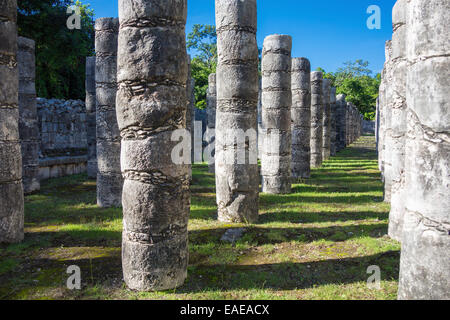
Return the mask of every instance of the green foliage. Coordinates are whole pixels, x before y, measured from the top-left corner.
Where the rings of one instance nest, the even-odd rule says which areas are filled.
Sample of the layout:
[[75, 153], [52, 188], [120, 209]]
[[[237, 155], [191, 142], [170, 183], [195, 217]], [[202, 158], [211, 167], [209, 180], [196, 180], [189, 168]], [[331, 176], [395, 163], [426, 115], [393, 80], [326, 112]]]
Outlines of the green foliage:
[[[36, 88], [38, 96], [46, 98], [77, 99], [85, 99], [85, 57], [94, 55], [94, 28], [93, 11], [88, 4], [83, 4], [79, 1], [69, 0], [20, 0], [18, 4], [18, 19], [19, 35], [36, 40]], [[81, 15], [81, 30], [76, 29], [68, 30], [66, 23], [68, 18], [67, 9], [71, 4], [80, 7]]]
[[[206, 94], [208, 87], [208, 75], [216, 72], [217, 62], [217, 35], [215, 26], [209, 25], [204, 25], [196, 24], [188, 35], [187, 38], [187, 48], [195, 58], [191, 60], [192, 72], [192, 76], [195, 81], [195, 95], [196, 107], [203, 110], [206, 106]], [[262, 49], [258, 47], [259, 57], [259, 72], [261, 69], [261, 61]]]
[[192, 76], [195, 80], [195, 95], [196, 107], [203, 110], [206, 106], [206, 94], [208, 87], [208, 77], [210, 73], [215, 73], [217, 67], [214, 65], [210, 68], [204, 61], [197, 57], [191, 61]]
[[202, 25], [196, 24], [188, 35], [187, 38], [187, 47], [196, 57], [192, 59], [191, 64], [192, 76], [195, 81], [195, 95], [196, 107], [203, 110], [206, 106], [206, 94], [208, 86], [208, 75], [216, 72], [217, 60], [217, 39], [215, 26], [207, 25]]
[[346, 100], [356, 105], [366, 120], [374, 120], [376, 111], [376, 101], [378, 94], [381, 78], [380, 74], [373, 76], [373, 72], [368, 68], [369, 62], [361, 60], [357, 60], [353, 62], [345, 62], [344, 67], [340, 68], [335, 72], [327, 73], [323, 68], [318, 68], [317, 71], [323, 72], [324, 78], [332, 80], [332, 85], [337, 88], [337, 94], [346, 94]]
[[191, 32], [187, 37], [187, 50], [195, 50], [197, 58], [203, 62], [211, 69], [215, 68], [217, 64], [217, 39], [216, 30], [215, 26], [209, 25], [205, 25], [195, 24]]

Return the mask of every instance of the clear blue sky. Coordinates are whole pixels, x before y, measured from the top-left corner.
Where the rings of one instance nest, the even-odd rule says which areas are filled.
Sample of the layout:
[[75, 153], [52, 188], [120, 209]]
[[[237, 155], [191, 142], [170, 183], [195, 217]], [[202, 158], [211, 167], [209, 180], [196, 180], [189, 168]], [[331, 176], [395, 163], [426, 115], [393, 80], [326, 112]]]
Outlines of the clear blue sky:
[[[392, 0], [258, 0], [258, 46], [262, 47], [265, 36], [272, 34], [290, 34], [293, 38], [293, 57], [307, 57], [311, 61], [313, 69], [321, 67], [328, 71], [334, 71], [341, 66], [343, 62], [351, 60], [362, 59], [369, 61], [371, 69], [376, 72], [381, 71], [384, 61], [384, 41], [391, 39], [392, 31], [392, 8], [396, 1]], [[215, 24], [214, 0], [188, 0], [188, 21], [185, 32], [190, 32], [194, 24]], [[95, 12], [96, 18], [103, 17], [118, 17], [117, 0], [82, 0], [83, 3], [90, 3]], [[369, 30], [365, 24], [369, 16], [366, 11], [370, 5], [378, 5], [381, 9], [381, 30]]]

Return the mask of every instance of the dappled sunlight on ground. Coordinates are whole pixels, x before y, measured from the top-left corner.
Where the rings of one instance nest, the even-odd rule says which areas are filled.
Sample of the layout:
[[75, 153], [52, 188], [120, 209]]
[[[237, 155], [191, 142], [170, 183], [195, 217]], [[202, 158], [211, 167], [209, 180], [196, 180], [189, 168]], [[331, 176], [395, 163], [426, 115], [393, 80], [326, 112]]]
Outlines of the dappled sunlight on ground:
[[[190, 259], [188, 270], [188, 278], [181, 288], [164, 292], [139, 293], [128, 290], [123, 283], [121, 266], [122, 209], [101, 209], [96, 206], [96, 185], [83, 174], [43, 182], [41, 192], [26, 197], [25, 226], [25, 240], [20, 244], [0, 246], [0, 299], [392, 299], [396, 299], [400, 245], [386, 236], [389, 206], [382, 201], [382, 186], [377, 168], [374, 137], [364, 135], [360, 140], [325, 163], [323, 167], [312, 171], [312, 178], [293, 185], [293, 193], [288, 195], [260, 194], [260, 221], [253, 225], [236, 225], [216, 222], [214, 175], [207, 173], [207, 165], [193, 165], [192, 202], [189, 227], [189, 241]], [[65, 285], [68, 276], [66, 270], [69, 265], [78, 265], [82, 272], [82, 290], [68, 290]], [[378, 264], [382, 273], [381, 290], [368, 290], [366, 268]], [[224, 243], [220, 239], [227, 229], [245, 227], [244, 236], [234, 244]]]

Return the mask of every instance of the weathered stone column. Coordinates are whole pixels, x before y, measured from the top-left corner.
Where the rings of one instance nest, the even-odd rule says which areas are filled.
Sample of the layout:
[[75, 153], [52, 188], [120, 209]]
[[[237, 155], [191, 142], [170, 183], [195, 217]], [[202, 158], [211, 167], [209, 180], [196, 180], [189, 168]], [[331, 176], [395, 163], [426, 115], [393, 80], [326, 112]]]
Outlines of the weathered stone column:
[[39, 174], [39, 156], [40, 134], [37, 110], [35, 83], [35, 41], [27, 38], [18, 37], [18, 53], [17, 58], [19, 74], [19, 132], [21, 144], [22, 160], [22, 172], [24, 193], [27, 194], [36, 191], [40, 189]]
[[351, 125], [350, 127], [351, 119], [351, 104], [350, 102], [346, 102], [346, 147], [350, 145], [351, 143]]
[[87, 130], [88, 152], [88, 156], [87, 173], [89, 178], [97, 178], [97, 156], [96, 147], [97, 143], [96, 134], [96, 87], [95, 75], [96, 61], [96, 57], [86, 57], [86, 78], [85, 82], [86, 92], [86, 97], [85, 101], [87, 121]]
[[[207, 131], [208, 143], [210, 146], [210, 148], [214, 148], [213, 146], [215, 143], [215, 138], [216, 116], [217, 97], [216, 80], [216, 74], [214, 73], [209, 75], [208, 80], [208, 87], [206, 100], [207, 106]], [[215, 173], [215, 163], [214, 158], [208, 158], [208, 168], [210, 173]]]
[[336, 126], [337, 118], [336, 120], [337, 115], [336, 92], [336, 87], [331, 87], [330, 94], [330, 108], [331, 114], [330, 112], [331, 129], [330, 148], [330, 152], [331, 156], [335, 156], [337, 152], [337, 135]]
[[24, 202], [22, 180], [22, 163], [21, 148], [19, 134], [19, 120], [18, 91], [19, 83], [17, 61], [17, 4], [16, 0], [4, 0], [1, 2], [0, 21], [0, 33], [1, 37], [0, 46], [0, 160], [0, 243], [15, 243], [23, 240], [24, 234]]
[[[217, 79], [216, 146], [216, 183], [218, 211], [218, 217], [220, 221], [236, 222], [255, 222], [258, 218], [258, 204], [259, 184], [257, 158], [257, 134], [258, 70], [258, 51], [256, 39], [257, 18], [256, 5], [256, 0], [216, 0], [216, 17], [218, 56]], [[235, 138], [240, 141], [239, 145], [244, 145], [245, 159], [239, 162], [242, 148], [236, 148]]]
[[119, 0], [119, 10], [120, 28], [119, 35], [118, 68], [117, 116], [122, 139], [121, 160], [122, 171], [125, 179], [123, 189], [123, 203], [122, 263], [124, 279], [129, 288], [139, 290], [166, 290], [182, 285], [187, 275], [188, 251], [188, 235], [187, 228], [190, 204], [189, 181], [190, 164], [172, 157], [173, 150], [179, 144], [179, 140], [172, 141], [173, 134], [178, 130], [186, 129], [186, 95], [187, 65], [185, 35], [187, 8], [186, 0]]
[[316, 168], [320, 167], [322, 164], [323, 132], [323, 112], [324, 108], [323, 103], [323, 76], [322, 72], [315, 71], [311, 73], [311, 167]]
[[350, 139], [350, 143], [351, 145], [354, 141], [355, 128], [354, 123], [355, 125], [354, 114], [354, 107], [353, 103], [350, 103], [350, 112], [349, 125]]
[[386, 81], [385, 93], [384, 98], [384, 111], [385, 117], [384, 126], [384, 139], [383, 137], [384, 145], [383, 157], [384, 171], [384, 201], [390, 204], [391, 200], [392, 172], [392, 144], [393, 146], [392, 137], [392, 129], [391, 125], [392, 119], [392, 105], [393, 89], [391, 85], [393, 76], [392, 73], [392, 65], [391, 58], [393, 54], [392, 51], [392, 41], [389, 41], [385, 44], [387, 45], [386, 52], [388, 58], [385, 65], [386, 69], [385, 77]]
[[258, 136], [258, 159], [261, 159], [262, 157], [264, 135], [263, 134], [262, 113], [262, 79], [263, 78], [259, 77], [258, 102], [257, 106], [257, 110]]
[[337, 151], [341, 151], [341, 150], [345, 149], [346, 125], [345, 127], [346, 111], [346, 103], [345, 98], [347, 97], [343, 94], [341, 94], [337, 96], [337, 103], [336, 101], [337, 109], [336, 121], [337, 141]]
[[392, 80], [390, 84], [393, 94], [390, 106], [392, 110], [391, 123], [392, 132], [391, 161], [392, 175], [391, 198], [391, 208], [389, 218], [389, 229], [388, 233], [390, 237], [399, 241], [401, 240], [402, 234], [403, 217], [405, 210], [404, 202], [405, 180], [405, 156], [406, 122], [407, 107], [406, 100], [406, 82], [407, 70], [406, 47], [406, 35], [407, 31], [406, 20], [407, 0], [398, 0], [393, 9], [393, 31], [392, 40]]
[[331, 89], [331, 80], [327, 79], [323, 79], [323, 105], [324, 109], [323, 114], [323, 131], [322, 160], [324, 161], [330, 159], [331, 149], [331, 105], [330, 101]]
[[389, 62], [390, 56], [391, 41], [390, 40], [385, 43], [385, 53], [386, 61], [383, 68], [381, 75], [381, 81], [379, 90], [378, 105], [378, 142], [378, 149], [379, 169], [382, 175], [382, 179], [384, 183], [384, 161], [385, 153], [384, 155], [385, 143], [386, 117], [386, 98], [387, 76], [387, 67]]
[[376, 149], [378, 157], [378, 161], [380, 172], [381, 170], [380, 164], [381, 166], [379, 151], [379, 139], [380, 119], [380, 92], [379, 90], [379, 95], [376, 100], [376, 104], [375, 123], [375, 131]]
[[356, 140], [357, 136], [357, 130], [358, 132], [357, 125], [357, 110], [356, 106], [352, 104], [352, 114], [350, 125], [352, 130], [351, 141], [353, 144]]
[[450, 108], [449, 95], [450, 85], [449, 81], [450, 65], [450, 33], [446, 31], [450, 20], [450, 2], [445, 0], [412, 0], [408, 2], [407, 15], [407, 56], [410, 63], [407, 74], [407, 99], [408, 111], [407, 122], [408, 126], [406, 148], [406, 184], [407, 188], [405, 193], [406, 213], [404, 217], [399, 284], [399, 299], [450, 299], [450, 173]]
[[120, 207], [122, 203], [122, 190], [123, 180], [120, 165], [120, 152], [121, 148], [120, 135], [116, 114], [117, 70], [117, 41], [119, 22], [117, 18], [101, 18], [96, 20], [95, 25], [96, 69], [96, 95], [97, 101], [96, 120], [97, 142], [97, 161], [98, 165], [97, 186], [97, 204], [101, 207]]
[[[189, 132], [191, 140], [191, 164], [193, 164], [195, 157], [194, 139], [195, 137], [194, 133], [195, 129], [195, 81], [192, 77], [191, 64], [191, 56], [187, 54], [188, 72], [186, 87], [187, 102], [186, 123], [186, 127]], [[192, 169], [190, 172], [190, 177], [192, 180]]]
[[264, 129], [264, 133], [263, 155], [261, 161], [262, 191], [266, 193], [277, 194], [286, 194], [291, 192], [291, 169], [292, 149], [291, 116], [292, 97], [291, 88], [291, 59], [292, 37], [287, 35], [270, 35], [265, 38], [263, 47], [262, 58], [262, 121]]
[[311, 70], [310, 61], [305, 58], [293, 58], [292, 63], [291, 75], [292, 103], [291, 115], [292, 121], [292, 177], [295, 179], [305, 179], [310, 178], [311, 148], [310, 144], [311, 136]]

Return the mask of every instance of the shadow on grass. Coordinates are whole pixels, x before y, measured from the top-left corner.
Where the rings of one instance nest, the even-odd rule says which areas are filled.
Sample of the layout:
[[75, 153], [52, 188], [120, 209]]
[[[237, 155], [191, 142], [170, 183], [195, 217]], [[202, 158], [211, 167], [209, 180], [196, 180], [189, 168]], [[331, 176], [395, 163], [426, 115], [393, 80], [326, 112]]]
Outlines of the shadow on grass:
[[258, 224], [266, 224], [275, 222], [298, 223], [306, 223], [329, 222], [336, 222], [357, 221], [370, 219], [387, 220], [389, 215], [388, 211], [377, 212], [373, 211], [365, 211], [359, 212], [337, 210], [333, 212], [301, 212], [301, 213], [294, 211], [270, 212], [260, 215]]
[[[365, 224], [346, 226], [316, 227], [307, 227], [277, 228], [267, 228], [256, 226], [248, 226], [244, 235], [237, 243], [248, 243], [254, 246], [258, 246], [268, 244], [275, 244], [295, 241], [305, 243], [309, 243], [322, 240], [334, 242], [343, 242], [351, 239], [355, 239], [363, 237], [380, 238], [386, 235], [388, 226], [387, 223], [381, 223], [377, 224]], [[190, 244], [199, 246], [207, 244], [223, 244], [221, 237], [229, 228], [216, 228], [200, 230], [194, 230], [189, 232], [189, 240]]]
[[303, 204], [313, 203], [340, 204], [358, 204], [371, 203], [375, 201], [380, 201], [381, 197], [378, 197], [370, 195], [361, 195], [353, 194], [349, 195], [343, 194], [335, 194], [327, 196], [322, 195], [312, 196], [308, 196], [300, 194], [279, 196], [264, 194], [261, 197], [261, 204], [264, 205], [273, 204], [276, 197], [276, 204], [294, 203]]
[[[279, 290], [305, 289], [325, 285], [341, 285], [368, 281], [367, 268], [372, 265], [378, 265], [382, 272], [382, 280], [397, 281], [398, 277], [399, 251], [389, 251], [383, 253], [369, 256], [338, 259], [331, 259], [298, 263], [294, 262], [248, 265], [189, 265], [188, 270], [188, 277], [184, 285], [176, 290], [176, 294], [189, 294], [199, 292], [236, 290], [268, 289]], [[119, 289], [123, 288], [122, 272], [120, 256], [120, 251], [114, 251], [111, 255], [104, 257], [97, 257], [72, 260], [36, 259], [11, 276], [0, 276], [3, 285], [0, 289], [0, 299], [14, 299], [21, 298], [34, 290], [41, 290], [47, 288], [54, 288], [52, 298], [82, 298], [90, 287], [99, 286], [105, 289]], [[65, 289], [68, 276], [66, 270], [69, 265], [76, 265], [80, 267], [82, 276], [82, 291]], [[34, 274], [32, 278], [26, 276], [30, 273]], [[166, 293], [173, 293], [172, 289]]]
[[284, 263], [249, 265], [189, 266], [189, 276], [185, 284], [181, 288], [177, 289], [177, 293], [190, 293], [194, 292], [256, 289], [263, 289], [286, 290], [311, 288], [317, 286], [333, 284], [339, 285], [360, 282], [366, 282], [368, 278], [367, 268], [372, 265], [378, 265], [382, 271], [382, 280], [398, 280], [399, 251], [389, 251], [384, 253], [369, 256], [339, 259], [333, 259], [301, 263]]

